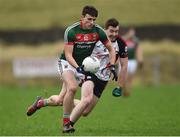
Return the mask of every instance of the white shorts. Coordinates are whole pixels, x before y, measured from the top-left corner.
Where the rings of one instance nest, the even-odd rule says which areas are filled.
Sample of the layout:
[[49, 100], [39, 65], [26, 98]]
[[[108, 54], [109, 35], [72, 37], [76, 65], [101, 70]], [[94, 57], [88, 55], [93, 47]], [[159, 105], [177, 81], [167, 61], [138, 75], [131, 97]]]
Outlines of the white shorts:
[[136, 72], [137, 68], [137, 62], [134, 58], [134, 60], [128, 60], [128, 73], [130, 74], [134, 74]]
[[58, 66], [59, 66], [58, 70], [61, 78], [62, 78], [62, 73], [65, 71], [72, 71], [73, 72], [78, 83], [79, 85], [82, 81], [83, 80], [85, 79], [85, 75], [81, 73], [78, 73], [75, 68], [71, 65], [70, 65], [68, 61], [61, 59], [58, 61]]

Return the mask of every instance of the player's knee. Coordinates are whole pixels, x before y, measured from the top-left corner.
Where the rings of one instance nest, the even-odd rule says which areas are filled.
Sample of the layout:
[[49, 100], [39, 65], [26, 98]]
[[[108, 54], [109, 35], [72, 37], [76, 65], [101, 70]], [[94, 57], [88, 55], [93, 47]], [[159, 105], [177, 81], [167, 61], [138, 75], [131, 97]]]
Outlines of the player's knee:
[[54, 105], [60, 105], [58, 103], [58, 99], [54, 97], [55, 98], [50, 98], [49, 101], [50, 102]]
[[77, 86], [75, 85], [70, 85], [68, 89], [69, 89], [69, 93], [71, 94], [75, 94], [77, 89]]
[[87, 97], [83, 99], [84, 104], [87, 106], [91, 103], [91, 98], [89, 97]]
[[89, 105], [89, 101], [86, 99], [84, 99], [83, 102], [84, 105], [87, 106]]
[[83, 113], [83, 116], [86, 117], [89, 115], [90, 111], [86, 111], [86, 109]]
[[60, 106], [62, 106], [63, 102], [64, 101], [59, 99], [55, 101], [56, 104]]

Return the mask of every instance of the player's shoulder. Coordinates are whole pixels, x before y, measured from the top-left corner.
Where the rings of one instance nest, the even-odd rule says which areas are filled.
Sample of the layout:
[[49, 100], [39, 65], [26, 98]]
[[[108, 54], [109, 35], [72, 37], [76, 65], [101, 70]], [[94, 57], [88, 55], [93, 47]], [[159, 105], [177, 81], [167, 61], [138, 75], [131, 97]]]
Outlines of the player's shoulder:
[[104, 30], [100, 25], [96, 24], [94, 26], [97, 30], [101, 30], [104, 31]]
[[124, 41], [120, 35], [119, 34], [116, 38], [116, 40], [119, 46], [123, 46], [126, 47], [127, 45], [125, 41]]
[[66, 28], [65, 32], [72, 31], [75, 29], [76, 29], [80, 26], [80, 22], [77, 22], [71, 25]]

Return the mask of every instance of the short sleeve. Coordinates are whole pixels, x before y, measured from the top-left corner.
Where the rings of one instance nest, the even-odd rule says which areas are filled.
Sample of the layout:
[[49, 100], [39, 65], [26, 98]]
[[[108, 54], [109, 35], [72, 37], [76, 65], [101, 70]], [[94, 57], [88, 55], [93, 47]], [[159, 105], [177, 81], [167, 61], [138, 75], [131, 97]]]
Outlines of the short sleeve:
[[97, 26], [98, 30], [99, 40], [104, 44], [108, 43], [109, 41], [105, 32], [103, 28], [98, 25]]
[[75, 38], [73, 29], [70, 29], [69, 27], [65, 30], [64, 37], [64, 41], [65, 45], [74, 45]]
[[128, 57], [128, 52], [127, 45], [124, 40], [123, 41], [121, 37], [117, 37], [117, 41], [119, 49], [118, 56], [119, 54], [120, 58], [124, 58]]

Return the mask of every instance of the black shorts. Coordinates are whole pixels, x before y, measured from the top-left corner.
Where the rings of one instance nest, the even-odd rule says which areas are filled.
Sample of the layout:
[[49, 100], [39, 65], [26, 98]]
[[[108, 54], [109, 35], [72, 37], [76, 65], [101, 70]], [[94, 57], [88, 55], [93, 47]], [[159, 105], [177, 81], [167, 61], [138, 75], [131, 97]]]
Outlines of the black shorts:
[[99, 79], [93, 74], [92, 73], [89, 77], [88, 75], [86, 81], [89, 80], [93, 82], [94, 84], [94, 92], [93, 90], [95, 97], [96, 95], [99, 99], [100, 98], [102, 93], [106, 86], [108, 82], [109, 81], [104, 81]]

